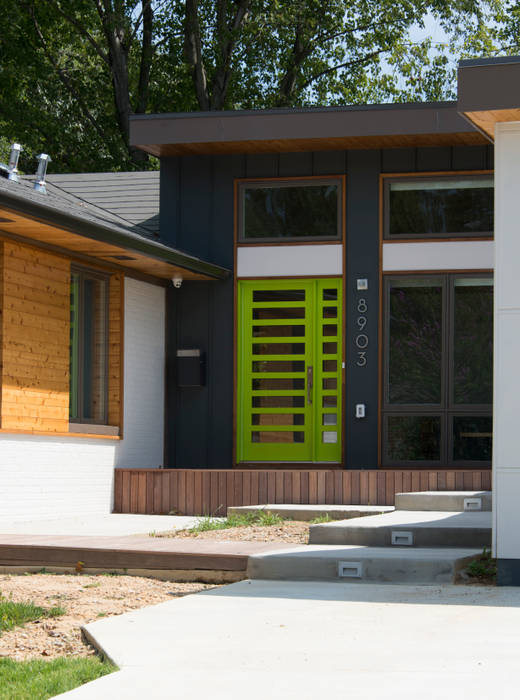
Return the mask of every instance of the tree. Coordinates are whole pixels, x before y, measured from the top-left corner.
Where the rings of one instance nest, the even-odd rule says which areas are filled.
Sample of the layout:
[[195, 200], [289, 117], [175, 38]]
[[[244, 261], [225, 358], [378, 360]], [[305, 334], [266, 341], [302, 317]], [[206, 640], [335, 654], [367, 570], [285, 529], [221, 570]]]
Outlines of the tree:
[[[449, 88], [449, 77], [442, 54], [432, 57], [427, 41], [416, 47], [409, 40], [409, 28], [422, 23], [427, 12], [456, 27], [480, 17], [482, 4], [477, 0], [407, 0], [403, 2], [358, 0], [0, 0], [4, 25], [10, 28], [0, 36], [0, 108], [2, 133], [28, 145], [26, 155], [41, 149], [50, 152], [57, 170], [92, 170], [154, 167], [145, 154], [129, 146], [129, 118], [133, 113], [298, 106], [320, 104], [343, 104], [421, 98], [439, 99]], [[419, 70], [423, 79], [414, 85]]]

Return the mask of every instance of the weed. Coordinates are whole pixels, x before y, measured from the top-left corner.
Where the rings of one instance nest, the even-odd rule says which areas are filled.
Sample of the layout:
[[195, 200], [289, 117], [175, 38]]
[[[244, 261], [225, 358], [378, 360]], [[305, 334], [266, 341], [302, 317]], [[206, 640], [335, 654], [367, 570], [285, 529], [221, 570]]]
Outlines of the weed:
[[108, 614], [108, 613], [104, 611], [101, 611], [97, 613], [97, 617], [100, 618], [106, 617]]
[[37, 606], [31, 602], [15, 602], [0, 596], [0, 634], [13, 628], [13, 627], [22, 625], [26, 622], [52, 617], [58, 617], [65, 614], [65, 610], [58, 606], [47, 609]]
[[319, 524], [331, 522], [335, 519], [330, 516], [327, 512], [327, 514], [323, 514], [316, 517], [310, 520], [310, 524]]
[[280, 516], [269, 511], [262, 510], [252, 512], [248, 512], [237, 514], [230, 514], [227, 518], [218, 520], [209, 516], [206, 516], [200, 519], [195, 526], [188, 530], [189, 532], [198, 533], [213, 530], [218, 530], [239, 527], [260, 526], [262, 527], [282, 524], [285, 520]]
[[496, 565], [496, 559], [491, 558], [491, 552], [484, 547], [482, 554], [468, 565], [466, 569], [467, 574], [471, 577], [479, 579], [495, 579], [497, 570]]

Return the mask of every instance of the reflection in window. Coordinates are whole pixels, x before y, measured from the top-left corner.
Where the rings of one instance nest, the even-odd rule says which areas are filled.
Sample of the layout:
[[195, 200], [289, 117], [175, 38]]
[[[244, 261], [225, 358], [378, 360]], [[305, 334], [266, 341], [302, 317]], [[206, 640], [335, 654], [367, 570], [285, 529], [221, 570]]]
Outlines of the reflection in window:
[[442, 303], [442, 287], [439, 279], [426, 279], [408, 278], [391, 282], [389, 290], [389, 357], [388, 380], [388, 404], [440, 404], [441, 398]]
[[335, 239], [340, 237], [340, 182], [336, 179], [327, 180], [255, 182], [241, 184], [239, 192], [240, 202], [239, 216], [240, 240], [322, 238]]
[[479, 235], [493, 235], [493, 211], [494, 205], [493, 178], [488, 176], [477, 176], [460, 177], [416, 178], [401, 178], [387, 182], [387, 237]]
[[389, 461], [439, 461], [441, 457], [440, 447], [441, 443], [441, 421], [439, 416], [401, 416], [393, 415], [388, 417], [387, 434], [387, 453]]
[[85, 270], [72, 271], [71, 280], [70, 342], [70, 390], [69, 413], [71, 421], [102, 424], [107, 423], [107, 409], [108, 309], [108, 279], [95, 273], [91, 273]]
[[461, 277], [455, 280], [454, 297], [454, 404], [492, 404], [493, 346], [493, 282], [490, 278], [478, 279]]
[[[386, 427], [384, 451], [386, 461], [394, 465], [403, 462], [455, 464], [490, 464], [492, 441], [492, 417], [493, 283], [490, 275], [482, 274], [478, 276], [446, 274], [433, 276], [388, 277], [386, 284], [386, 322], [383, 420]], [[425, 415], [433, 410], [436, 416]]]

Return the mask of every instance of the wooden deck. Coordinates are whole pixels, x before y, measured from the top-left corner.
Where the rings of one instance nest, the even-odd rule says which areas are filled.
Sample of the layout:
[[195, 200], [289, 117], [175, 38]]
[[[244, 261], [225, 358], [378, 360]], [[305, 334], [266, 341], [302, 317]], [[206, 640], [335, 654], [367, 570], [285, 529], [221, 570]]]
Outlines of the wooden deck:
[[234, 506], [273, 503], [297, 504], [393, 505], [395, 493], [430, 490], [491, 490], [491, 470], [338, 470], [334, 471], [282, 470], [154, 469], [126, 469], [116, 468], [115, 472], [114, 495], [114, 513], [166, 514], [171, 512], [184, 515], [226, 515], [227, 506]]
[[221, 542], [185, 540], [136, 536], [109, 537], [9, 534], [0, 536], [0, 567], [70, 567], [74, 569], [79, 561], [83, 570], [96, 569], [110, 571], [115, 570], [220, 571], [241, 573], [245, 575], [249, 555], [283, 548], [287, 545], [256, 542]]

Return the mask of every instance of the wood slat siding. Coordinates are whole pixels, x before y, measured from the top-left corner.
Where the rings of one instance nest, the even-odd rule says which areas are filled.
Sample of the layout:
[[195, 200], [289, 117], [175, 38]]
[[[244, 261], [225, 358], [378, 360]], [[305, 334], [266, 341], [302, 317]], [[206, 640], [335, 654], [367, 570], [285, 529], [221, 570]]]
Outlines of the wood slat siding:
[[166, 514], [172, 512], [184, 515], [225, 515], [228, 506], [274, 503], [295, 504], [393, 505], [395, 493], [422, 490], [491, 490], [491, 470], [346, 470], [342, 471], [266, 470], [236, 470], [130, 469], [116, 468], [115, 473], [114, 513]]
[[67, 432], [69, 419], [69, 354], [70, 332], [70, 261], [37, 249], [11, 242], [4, 242], [3, 247], [1, 282], [2, 312], [2, 392], [0, 406], [1, 429], [8, 430]]

